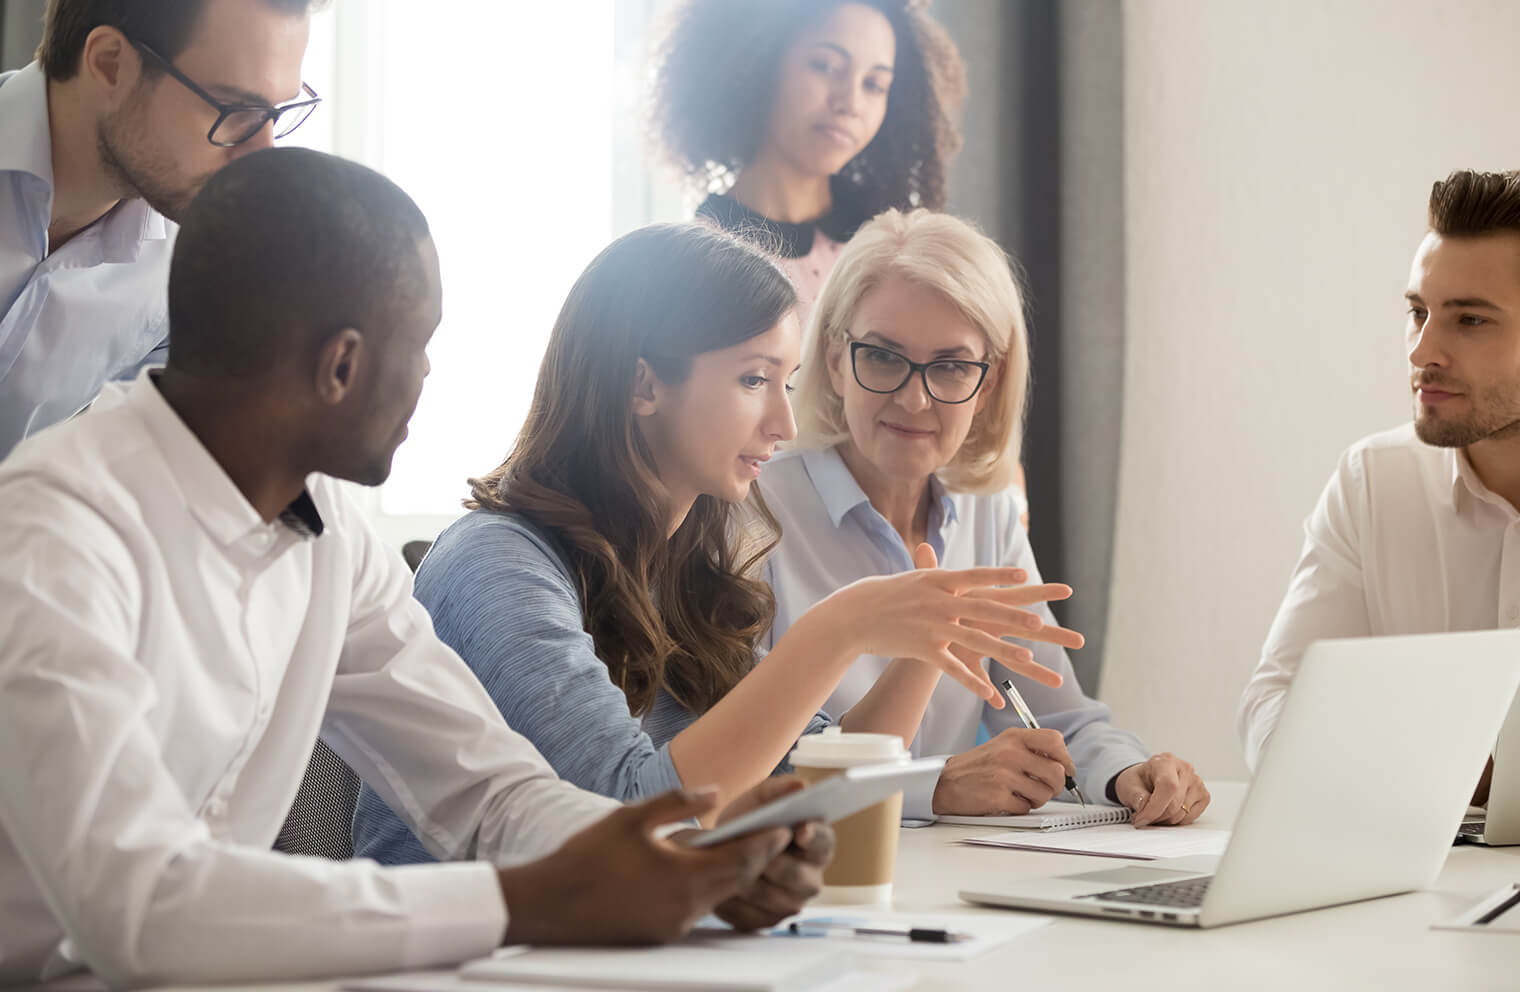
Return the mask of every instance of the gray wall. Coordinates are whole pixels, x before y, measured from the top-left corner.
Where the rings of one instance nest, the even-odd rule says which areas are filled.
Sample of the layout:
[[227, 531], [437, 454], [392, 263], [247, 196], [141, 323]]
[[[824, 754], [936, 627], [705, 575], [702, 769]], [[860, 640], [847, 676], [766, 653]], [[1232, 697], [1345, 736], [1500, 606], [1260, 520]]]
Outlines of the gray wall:
[[42, 14], [45, 6], [45, 0], [0, 0], [0, 9], [4, 9], [0, 21], [0, 71], [19, 68], [30, 62], [37, 44], [40, 39]]
[[1060, 6], [1061, 84], [1061, 245], [1060, 249], [1062, 361], [1060, 367], [1059, 469], [1062, 483], [1059, 525], [1063, 535], [1063, 577], [1077, 590], [1066, 617], [1089, 638], [1077, 669], [1085, 689], [1096, 695], [1103, 662], [1120, 648], [1107, 638], [1117, 501], [1124, 374], [1125, 300], [1125, 256], [1123, 14], [1120, 0], [1066, 0]]
[[1120, 0], [941, 0], [933, 9], [957, 42], [967, 67], [970, 91], [963, 123], [965, 147], [953, 170], [949, 210], [978, 222], [1010, 252], [1024, 270], [1030, 312], [1034, 378], [1024, 457], [1031, 505], [1031, 540], [1046, 577], [1072, 584], [1076, 597], [1057, 607], [1057, 616], [1088, 636], [1088, 647], [1072, 658], [1084, 688], [1097, 692], [1105, 644], [1117, 470], [1122, 381], [1123, 277], [1123, 26]]

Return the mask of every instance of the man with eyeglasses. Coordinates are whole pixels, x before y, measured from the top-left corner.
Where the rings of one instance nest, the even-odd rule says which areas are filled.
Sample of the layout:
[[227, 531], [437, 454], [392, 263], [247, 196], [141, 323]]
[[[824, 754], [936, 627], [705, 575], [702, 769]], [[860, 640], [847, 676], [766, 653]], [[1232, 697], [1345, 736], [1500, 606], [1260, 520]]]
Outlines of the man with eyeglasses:
[[167, 335], [166, 284], [177, 219], [208, 177], [233, 159], [269, 145], [305, 120], [319, 100], [300, 78], [313, 0], [50, 0], [36, 63], [0, 77], [0, 458], [28, 435], [71, 416], [90, 403], [104, 383], [161, 360]]

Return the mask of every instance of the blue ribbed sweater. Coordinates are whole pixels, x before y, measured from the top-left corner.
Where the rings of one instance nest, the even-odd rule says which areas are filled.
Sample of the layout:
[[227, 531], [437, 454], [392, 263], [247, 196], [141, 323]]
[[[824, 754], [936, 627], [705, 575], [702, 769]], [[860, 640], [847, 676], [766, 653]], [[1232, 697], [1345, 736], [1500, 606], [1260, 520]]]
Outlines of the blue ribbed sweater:
[[[417, 571], [414, 594], [430, 613], [439, 637], [465, 659], [513, 729], [527, 737], [562, 777], [585, 789], [622, 800], [639, 799], [682, 786], [669, 753], [669, 741], [697, 718], [661, 689], [650, 712], [641, 719], [631, 715], [624, 693], [612, 682], [582, 622], [578, 588], [552, 540], [518, 515], [476, 509], [445, 529]], [[433, 860], [407, 827], [371, 789], [362, 789], [354, 822], [355, 854], [389, 864], [415, 863]], [[828, 725], [828, 717], [818, 713], [805, 731], [811, 734]]]

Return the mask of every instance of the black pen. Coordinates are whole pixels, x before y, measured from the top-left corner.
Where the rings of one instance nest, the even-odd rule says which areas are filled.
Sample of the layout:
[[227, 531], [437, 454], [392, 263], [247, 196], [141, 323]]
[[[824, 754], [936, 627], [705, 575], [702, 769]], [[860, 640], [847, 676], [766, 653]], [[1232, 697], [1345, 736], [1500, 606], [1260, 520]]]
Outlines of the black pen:
[[1488, 924], [1520, 904], [1520, 883], [1517, 883], [1511, 896], [1475, 920], [1472, 925], [1484, 925]]
[[[1018, 691], [1012, 680], [1005, 679], [1001, 681], [1000, 686], [1017, 714], [1029, 729], [1040, 729], [1040, 726], [1027, 704]], [[1075, 795], [1081, 805], [1085, 807], [1085, 800], [1073, 776], [1069, 774], [1065, 776], [1065, 787]]]
[[915, 928], [903, 929], [859, 927], [838, 923], [800, 921], [788, 924], [787, 933], [798, 936], [810, 936], [889, 937], [905, 939], [914, 942], [939, 943], [953, 943], [966, 942], [975, 939], [973, 935], [936, 928]]

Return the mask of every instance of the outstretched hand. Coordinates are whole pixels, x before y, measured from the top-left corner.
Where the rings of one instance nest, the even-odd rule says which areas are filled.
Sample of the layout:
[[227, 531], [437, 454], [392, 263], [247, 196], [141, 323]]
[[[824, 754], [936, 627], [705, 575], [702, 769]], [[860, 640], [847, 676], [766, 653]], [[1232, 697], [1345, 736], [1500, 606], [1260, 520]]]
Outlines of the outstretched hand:
[[860, 606], [858, 619], [862, 652], [892, 657], [913, 658], [935, 666], [997, 709], [1005, 704], [980, 662], [989, 656], [1012, 671], [1051, 687], [1061, 685], [1061, 675], [1036, 662], [1030, 649], [1003, 639], [1007, 637], [1051, 642], [1074, 648], [1084, 643], [1080, 634], [1045, 622], [1025, 606], [1068, 598], [1073, 591], [1063, 583], [1027, 584], [1028, 574], [1019, 568], [989, 567], [954, 570], [938, 569], [937, 556], [929, 544], [920, 544], [914, 551], [915, 571], [861, 580], [834, 594]]

